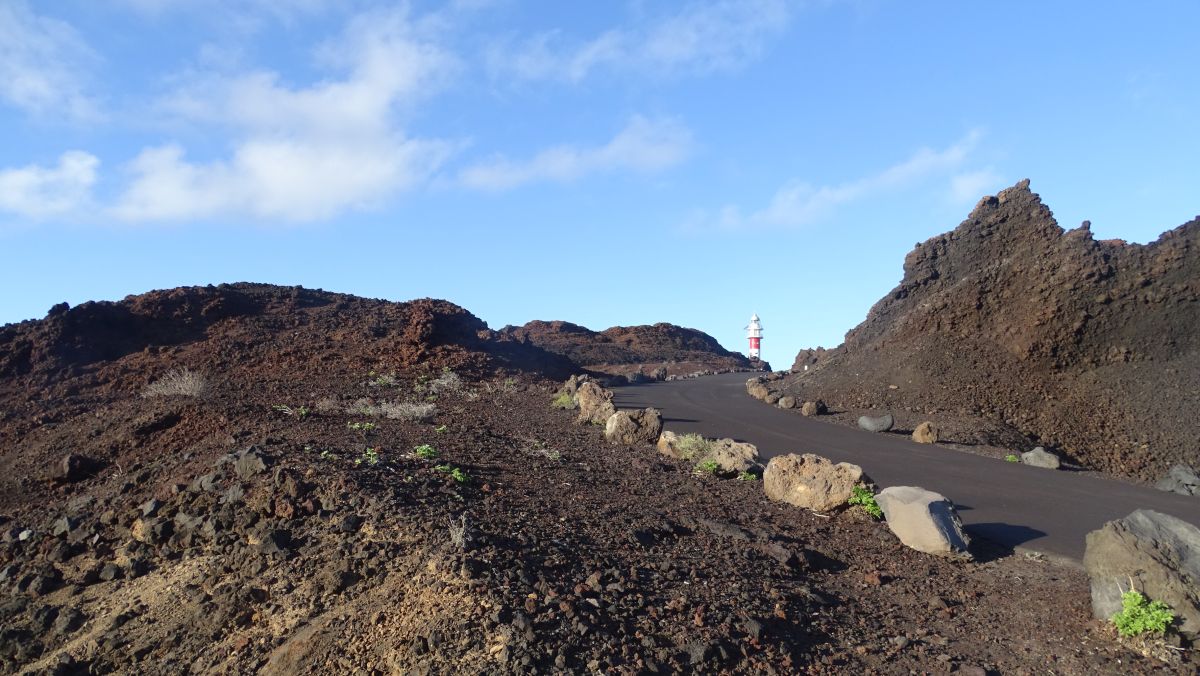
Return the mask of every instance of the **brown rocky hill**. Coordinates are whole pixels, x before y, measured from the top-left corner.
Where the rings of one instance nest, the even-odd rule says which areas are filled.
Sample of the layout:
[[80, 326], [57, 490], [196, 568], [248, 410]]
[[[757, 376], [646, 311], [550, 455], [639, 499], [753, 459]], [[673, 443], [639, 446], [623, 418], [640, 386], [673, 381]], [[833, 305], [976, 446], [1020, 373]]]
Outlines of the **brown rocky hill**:
[[533, 320], [522, 326], [505, 326], [499, 333], [517, 340], [530, 343], [553, 353], [565, 356], [587, 370], [615, 374], [650, 376], [660, 368], [659, 375], [685, 375], [699, 371], [717, 372], [763, 368], [762, 362], [753, 362], [742, 354], [728, 351], [712, 337], [698, 330], [665, 323], [636, 326], [617, 326], [598, 332], [569, 322]]
[[847, 333], [844, 345], [826, 353], [804, 350], [796, 360], [811, 367], [790, 377], [788, 388], [807, 397], [821, 396], [835, 406], [908, 410], [914, 415], [970, 415], [1011, 428], [1035, 443], [1054, 447], [1086, 467], [1142, 479], [1155, 478], [1175, 462], [1200, 463], [1200, 223], [1195, 219], [1144, 245], [1092, 238], [1088, 223], [1065, 232], [1026, 181], [983, 200], [956, 229], [920, 244], [906, 256], [901, 284], [873, 306], [864, 322]]
[[[819, 515], [768, 501], [760, 482], [723, 478], [643, 444], [608, 443], [602, 430], [550, 405], [570, 361], [491, 331], [462, 308], [437, 300], [392, 303], [300, 289], [241, 284], [154, 292], [121, 301], [55, 308], [48, 318], [0, 328], [0, 673], [24, 674], [769, 673], [925, 672], [1028, 673], [1052, 663], [1066, 673], [1194, 672], [1191, 650], [1158, 663], [1113, 641], [1110, 629], [1091, 619], [1087, 578], [1082, 572], [981, 547], [986, 564], [970, 567], [900, 546], [884, 525], [855, 510]], [[1038, 637], [1015, 650], [1002, 639], [1016, 626]]]

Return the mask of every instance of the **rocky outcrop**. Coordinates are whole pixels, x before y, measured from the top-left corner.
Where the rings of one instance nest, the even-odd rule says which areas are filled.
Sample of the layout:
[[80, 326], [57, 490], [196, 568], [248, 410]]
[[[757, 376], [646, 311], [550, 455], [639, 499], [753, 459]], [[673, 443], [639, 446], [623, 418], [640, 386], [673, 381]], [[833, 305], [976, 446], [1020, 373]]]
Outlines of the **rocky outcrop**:
[[1093, 613], [1097, 619], [1108, 620], [1122, 608], [1122, 594], [1130, 590], [1130, 585], [1150, 599], [1165, 602], [1180, 619], [1180, 630], [1194, 634], [1200, 632], [1200, 529], [1175, 517], [1150, 510], [1138, 510], [1124, 518], [1106, 523], [1103, 527], [1087, 535], [1084, 563], [1090, 578]]
[[535, 346], [570, 360], [580, 368], [626, 378], [630, 382], [659, 381], [700, 370], [718, 372], [761, 369], [762, 365], [753, 362], [741, 354], [726, 350], [712, 337], [698, 330], [665, 323], [638, 326], [614, 327], [598, 332], [570, 322], [534, 320], [522, 326], [505, 326], [498, 333], [514, 341]]
[[903, 277], [897, 286], [871, 308], [866, 319], [847, 334], [843, 344], [789, 379], [783, 389], [802, 400], [820, 396], [842, 409], [941, 411], [981, 419], [977, 427], [1004, 426], [1003, 436], [1034, 438], [1084, 466], [1119, 475], [1156, 481], [1174, 464], [1200, 465], [1196, 411], [1200, 411], [1200, 218], [1183, 225], [1144, 245], [1092, 238], [1089, 224], [1065, 231], [1025, 180], [997, 195], [984, 198], [957, 228], [921, 243], [905, 257]]
[[652, 407], [641, 410], [633, 411], [617, 411], [607, 419], [605, 426], [605, 437], [612, 443], [628, 445], [648, 444], [652, 445], [656, 443], [662, 431], [662, 417], [660, 412]]
[[764, 491], [770, 499], [780, 501], [817, 512], [826, 512], [846, 505], [854, 487], [865, 480], [861, 467], [848, 463], [833, 463], [829, 459], [813, 454], [789, 454], [775, 457], [769, 461], [763, 476]]
[[606, 424], [610, 417], [617, 412], [612, 402], [613, 394], [592, 381], [585, 381], [577, 386], [575, 394], [575, 400], [579, 407], [580, 412], [577, 419], [579, 423], [601, 425]]
[[884, 488], [875, 498], [883, 513], [889, 528], [905, 546], [923, 552], [953, 558], [971, 558], [968, 551], [969, 539], [963, 531], [960, 519], [952, 502], [940, 494], [917, 487], [906, 486]]

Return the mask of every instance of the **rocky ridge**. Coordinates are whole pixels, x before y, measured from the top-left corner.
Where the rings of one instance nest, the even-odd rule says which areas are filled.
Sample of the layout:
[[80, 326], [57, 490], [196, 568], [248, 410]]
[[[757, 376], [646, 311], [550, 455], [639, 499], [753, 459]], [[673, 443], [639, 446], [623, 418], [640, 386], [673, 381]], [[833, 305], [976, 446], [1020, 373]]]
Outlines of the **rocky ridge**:
[[1200, 460], [1200, 334], [1200, 220], [1191, 221], [1144, 245], [1092, 238], [1088, 223], [1064, 232], [1026, 180], [983, 200], [956, 229], [923, 242], [905, 257], [903, 279], [834, 350], [804, 350], [796, 359], [801, 368], [779, 386], [799, 400], [822, 398], [838, 409], [894, 411], [907, 426], [926, 418], [943, 419], [951, 441], [962, 443], [1044, 445], [1079, 465], [1122, 476], [1153, 480], [1174, 463], [1195, 464]]

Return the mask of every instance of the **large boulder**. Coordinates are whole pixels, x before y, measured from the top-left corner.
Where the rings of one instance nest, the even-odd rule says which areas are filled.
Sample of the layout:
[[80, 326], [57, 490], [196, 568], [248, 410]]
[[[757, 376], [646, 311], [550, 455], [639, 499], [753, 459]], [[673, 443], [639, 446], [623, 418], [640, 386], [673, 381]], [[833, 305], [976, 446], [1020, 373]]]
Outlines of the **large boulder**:
[[801, 409], [802, 416], [810, 417], [826, 414], [827, 410], [826, 404], [821, 400], [817, 400], [813, 401], [807, 401], [802, 404]]
[[746, 384], [747, 393], [755, 399], [764, 400], [770, 394], [770, 390], [764, 383], [760, 377], [756, 377], [748, 380]]
[[930, 444], [938, 442], [940, 438], [940, 430], [930, 422], [926, 421], [918, 425], [914, 430], [912, 434], [912, 438], [914, 442], [925, 444]]
[[881, 416], [863, 416], [859, 417], [857, 422], [859, 427], [867, 431], [874, 432], [885, 432], [891, 430], [894, 425], [894, 417], [890, 414], [886, 414]]
[[1128, 516], [1108, 523], [1087, 535], [1084, 565], [1090, 578], [1093, 613], [1097, 619], [1107, 620], [1122, 609], [1122, 594], [1130, 589], [1131, 584], [1149, 599], [1166, 603], [1180, 619], [1179, 630], [1191, 634], [1200, 633], [1200, 529], [1175, 517], [1150, 510], [1137, 510]]
[[769, 391], [766, 396], [761, 400], [766, 403], [772, 405], [776, 404], [780, 400], [782, 396], [779, 392], [775, 391]]
[[797, 403], [795, 397], [788, 395], [784, 395], [777, 401], [777, 406], [782, 409], [794, 409]]
[[968, 549], [969, 539], [963, 531], [961, 522], [952, 502], [938, 493], [911, 486], [897, 486], [884, 489], [875, 497], [890, 529], [907, 547], [923, 552], [958, 559], [971, 559]]
[[648, 444], [655, 444], [658, 440], [662, 431], [662, 417], [660, 412], [652, 407], [641, 410], [633, 411], [618, 411], [608, 418], [605, 425], [605, 435], [608, 440], [614, 443], [627, 445]]
[[594, 382], [588, 381], [579, 384], [575, 394], [575, 399], [579, 406], [580, 412], [577, 420], [581, 423], [599, 424], [606, 424], [609, 418], [617, 411], [611, 401], [613, 396], [611, 392], [602, 388]]
[[845, 505], [851, 496], [853, 487], [865, 480], [861, 467], [848, 463], [834, 463], [828, 459], [814, 454], [787, 454], [770, 459], [763, 476], [764, 489], [768, 498], [819, 512], [825, 512]]
[[1059, 458], [1054, 454], [1047, 451], [1042, 447], [1039, 446], [1030, 451], [1021, 454], [1021, 460], [1023, 464], [1049, 469], [1058, 469], [1061, 463]]
[[739, 474], [743, 472], [748, 472], [759, 465], [759, 455], [757, 449], [753, 444], [738, 442], [731, 439], [719, 439], [711, 442], [709, 454], [702, 460], [710, 460], [716, 462], [722, 472], [729, 474]]
[[1200, 477], [1192, 467], [1176, 463], [1168, 472], [1166, 476], [1155, 484], [1156, 489], [1192, 496], [1200, 495]]

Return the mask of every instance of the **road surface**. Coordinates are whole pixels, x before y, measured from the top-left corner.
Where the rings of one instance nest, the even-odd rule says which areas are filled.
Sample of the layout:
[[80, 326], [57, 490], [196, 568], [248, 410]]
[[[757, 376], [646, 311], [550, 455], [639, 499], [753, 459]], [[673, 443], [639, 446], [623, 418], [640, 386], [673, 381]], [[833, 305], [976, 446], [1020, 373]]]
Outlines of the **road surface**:
[[1200, 497], [1178, 495], [1085, 473], [1038, 468], [911, 441], [906, 434], [875, 434], [782, 410], [749, 397], [745, 392], [746, 373], [734, 373], [688, 380], [616, 388], [614, 402], [620, 409], [652, 406], [663, 411], [664, 428], [681, 433], [697, 432], [709, 437], [728, 437], [755, 444], [764, 460], [789, 452], [808, 452], [859, 465], [878, 486], [913, 485], [942, 493], [956, 504], [968, 534], [1014, 549], [1038, 552], [1077, 563], [1082, 561], [1087, 533], [1141, 508], [1154, 509], [1200, 526]]

